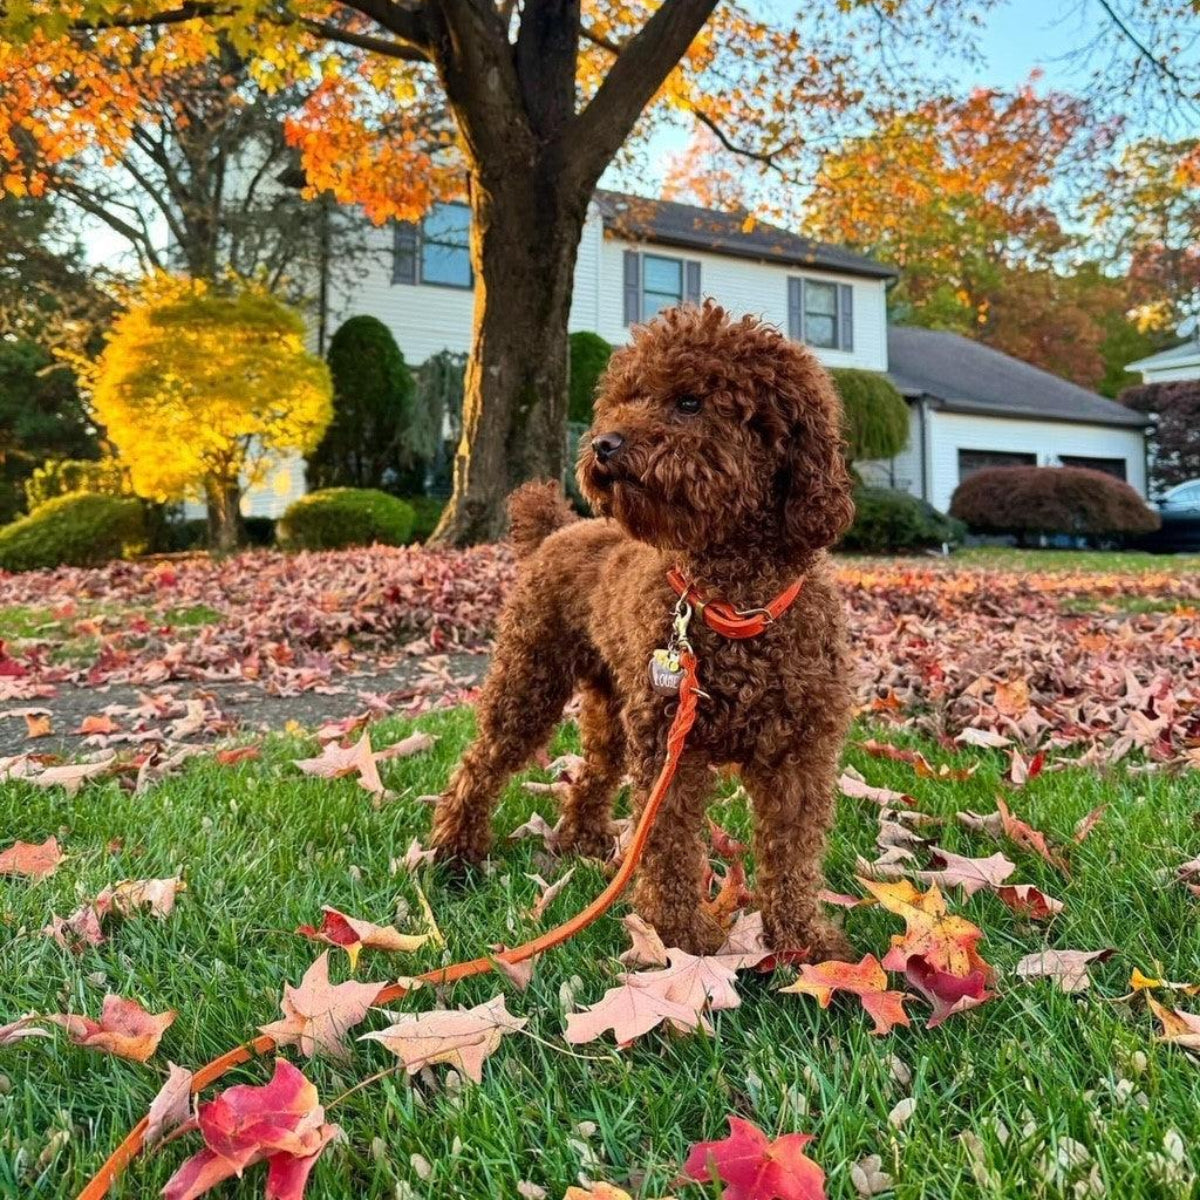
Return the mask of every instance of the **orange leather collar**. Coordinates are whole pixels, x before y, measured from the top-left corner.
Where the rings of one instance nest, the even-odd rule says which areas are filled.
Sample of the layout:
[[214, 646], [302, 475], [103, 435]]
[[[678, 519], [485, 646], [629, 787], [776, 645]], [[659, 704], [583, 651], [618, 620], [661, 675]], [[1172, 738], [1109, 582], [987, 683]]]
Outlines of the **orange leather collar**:
[[762, 608], [738, 610], [723, 601], [705, 601], [678, 569], [672, 568], [667, 573], [668, 582], [679, 597], [692, 605], [710, 628], [720, 635], [732, 639], [748, 639], [759, 635], [791, 606], [803, 588], [803, 576], [797, 579]]

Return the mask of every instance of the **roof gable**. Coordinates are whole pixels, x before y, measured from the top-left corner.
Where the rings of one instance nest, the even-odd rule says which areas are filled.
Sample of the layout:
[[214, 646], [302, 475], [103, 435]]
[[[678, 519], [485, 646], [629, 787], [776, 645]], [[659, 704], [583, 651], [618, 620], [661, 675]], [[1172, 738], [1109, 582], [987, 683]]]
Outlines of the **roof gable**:
[[1099, 424], [1139, 429], [1148, 426], [1147, 417], [1055, 375], [982, 344], [953, 333], [910, 327], [891, 327], [888, 336], [889, 375], [902, 393], [910, 396], [927, 395], [947, 411], [1014, 418]]
[[883, 280], [897, 278], [897, 272], [884, 264], [844, 248], [806, 238], [777, 226], [754, 220], [747, 212], [733, 213], [598, 189], [594, 197], [607, 231], [624, 238], [794, 266], [818, 268]]

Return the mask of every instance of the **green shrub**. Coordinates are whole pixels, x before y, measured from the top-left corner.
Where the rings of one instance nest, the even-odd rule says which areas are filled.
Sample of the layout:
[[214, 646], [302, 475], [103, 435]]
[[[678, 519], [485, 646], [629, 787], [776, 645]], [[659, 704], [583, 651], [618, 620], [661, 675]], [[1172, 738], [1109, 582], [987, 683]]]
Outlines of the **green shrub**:
[[360, 314], [345, 321], [333, 335], [326, 355], [334, 390], [334, 416], [316, 450], [307, 461], [308, 484], [317, 488], [346, 486], [363, 488], [383, 486], [410, 466], [414, 457], [410, 435], [414, 409], [415, 380], [389, 328], [375, 317]]
[[1104, 473], [1080, 468], [1023, 466], [986, 468], [973, 473], [954, 491], [949, 512], [977, 532], [991, 534], [1013, 534], [1023, 541], [1030, 535], [1058, 535], [1101, 537], [1147, 533], [1159, 528], [1160, 518], [1127, 483]]
[[598, 381], [606, 368], [613, 351], [612, 345], [596, 333], [578, 330], [569, 337], [570, 351], [568, 418], [570, 422], [590, 425], [592, 418], [592, 407]]
[[133, 492], [127, 469], [117, 459], [111, 457], [95, 460], [63, 459], [50, 459], [34, 470], [25, 484], [25, 492], [28, 508], [31, 512], [48, 501], [64, 495], [78, 492], [114, 496], [132, 496]]
[[927, 502], [906, 492], [880, 488], [859, 488], [855, 494], [856, 512], [854, 522], [840, 543], [842, 550], [863, 553], [880, 553], [916, 551], [960, 542], [965, 534], [965, 526], [960, 522], [941, 513]]
[[908, 405], [893, 384], [882, 374], [861, 369], [835, 368], [830, 372], [842, 400], [844, 413], [844, 432], [847, 442], [847, 455], [851, 462], [856, 462], [892, 458], [901, 452], [908, 442], [910, 429]]
[[414, 519], [411, 540], [415, 542], [424, 542], [430, 536], [440, 520], [446, 502], [442, 499], [429, 496], [410, 496], [403, 499], [413, 509]]
[[0, 570], [20, 571], [61, 566], [97, 566], [116, 558], [127, 557], [143, 550], [145, 542], [145, 516], [142, 504], [135, 498], [106, 496], [80, 492], [54, 498], [41, 505], [32, 513], [0, 530]]
[[277, 540], [283, 548], [297, 550], [322, 550], [369, 544], [404, 545], [410, 540], [415, 522], [414, 509], [405, 501], [373, 489], [332, 488], [314, 492], [294, 502], [276, 525]]

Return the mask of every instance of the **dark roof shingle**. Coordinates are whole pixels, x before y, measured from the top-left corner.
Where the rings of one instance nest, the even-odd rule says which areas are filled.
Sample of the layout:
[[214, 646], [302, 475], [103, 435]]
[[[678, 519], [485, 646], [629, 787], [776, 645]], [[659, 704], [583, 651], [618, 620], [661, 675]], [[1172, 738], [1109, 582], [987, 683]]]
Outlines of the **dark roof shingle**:
[[982, 344], [953, 333], [917, 328], [892, 326], [888, 334], [888, 375], [900, 391], [910, 396], [923, 394], [934, 398], [935, 406], [949, 411], [1014, 418], [1053, 420], [1144, 429], [1149, 422], [1145, 416], [1066, 380]]
[[803, 267], [816, 267], [870, 278], [893, 279], [898, 275], [893, 268], [844, 248], [806, 238], [783, 228], [757, 221], [747, 228], [747, 213], [728, 213], [670, 201], [658, 200], [598, 189], [594, 197], [601, 211], [605, 229], [628, 239], [709, 251], [715, 253]]

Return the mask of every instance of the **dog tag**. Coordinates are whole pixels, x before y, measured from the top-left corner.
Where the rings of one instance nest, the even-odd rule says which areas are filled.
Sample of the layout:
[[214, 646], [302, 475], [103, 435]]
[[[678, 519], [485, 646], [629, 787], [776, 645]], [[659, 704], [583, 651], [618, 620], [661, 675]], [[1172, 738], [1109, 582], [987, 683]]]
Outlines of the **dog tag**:
[[650, 679], [654, 692], [660, 695], [671, 696], [678, 695], [684, 675], [680, 658], [677, 653], [667, 649], [659, 649], [654, 651], [649, 664]]

